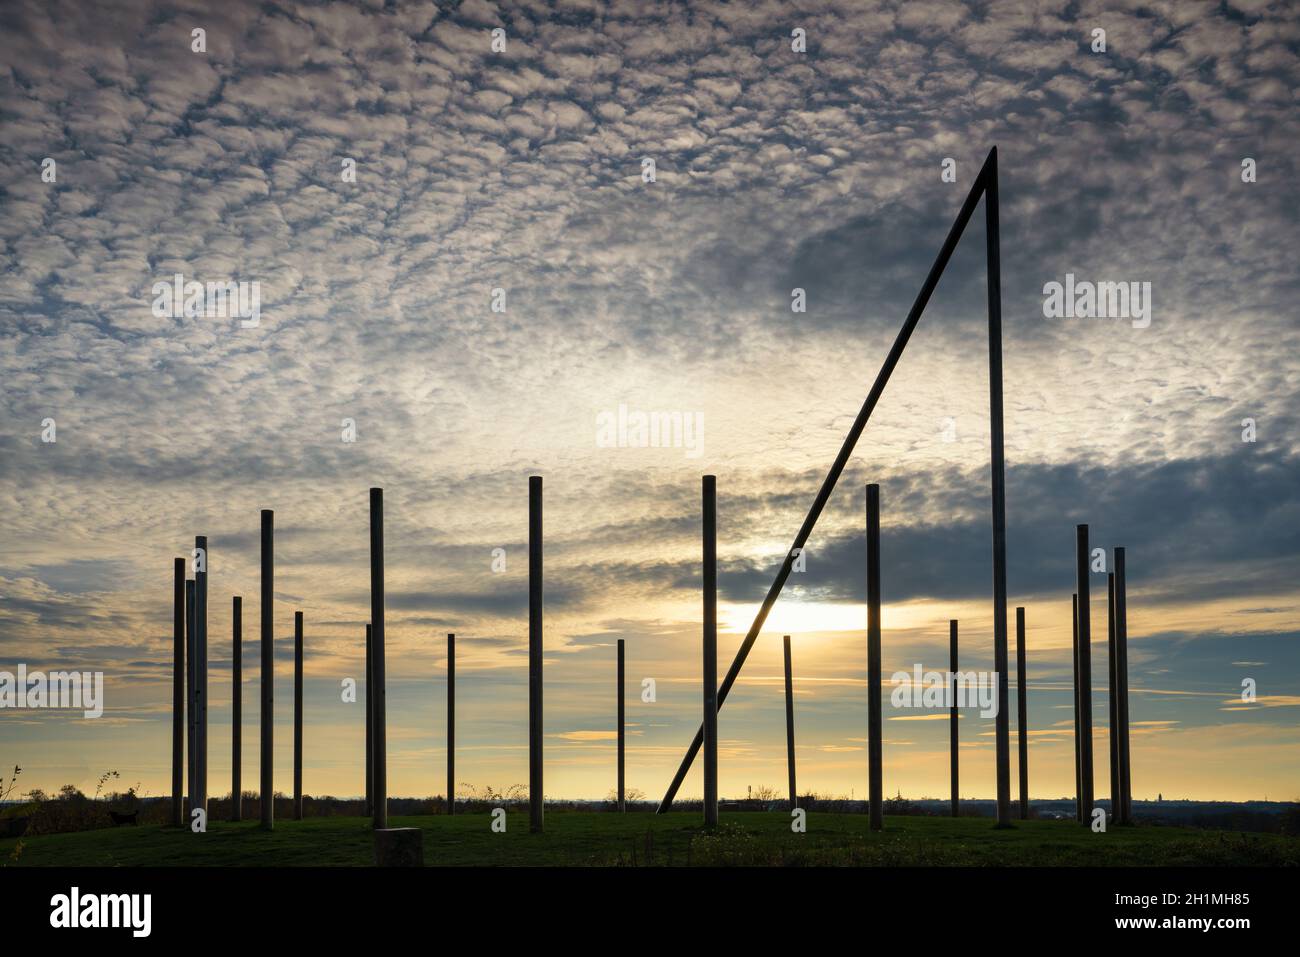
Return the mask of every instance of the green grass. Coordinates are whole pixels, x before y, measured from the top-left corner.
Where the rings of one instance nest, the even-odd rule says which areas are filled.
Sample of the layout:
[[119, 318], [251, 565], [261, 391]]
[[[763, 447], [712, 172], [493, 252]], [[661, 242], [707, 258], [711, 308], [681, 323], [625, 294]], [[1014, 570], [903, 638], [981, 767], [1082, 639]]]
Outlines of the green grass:
[[[492, 833], [488, 814], [391, 818], [390, 826], [423, 829], [425, 864], [506, 866], [553, 865], [754, 865], [1142, 866], [1300, 865], [1300, 838], [1164, 827], [1114, 828], [1100, 835], [1069, 821], [1027, 821], [1007, 830], [995, 830], [988, 818], [887, 817], [884, 832], [870, 833], [865, 815], [809, 813], [807, 833], [793, 834], [785, 813], [723, 813], [717, 831], [705, 831], [697, 814], [650, 815], [562, 811], [548, 814], [544, 834], [529, 834], [526, 812], [510, 811], [506, 833]], [[273, 832], [263, 832], [256, 821], [238, 824], [213, 822], [205, 836], [158, 826], [126, 827], [24, 838], [15, 857], [16, 839], [0, 840], [0, 863], [21, 866], [365, 866], [374, 861], [369, 820], [360, 818], [324, 817], [300, 821], [277, 821]]]

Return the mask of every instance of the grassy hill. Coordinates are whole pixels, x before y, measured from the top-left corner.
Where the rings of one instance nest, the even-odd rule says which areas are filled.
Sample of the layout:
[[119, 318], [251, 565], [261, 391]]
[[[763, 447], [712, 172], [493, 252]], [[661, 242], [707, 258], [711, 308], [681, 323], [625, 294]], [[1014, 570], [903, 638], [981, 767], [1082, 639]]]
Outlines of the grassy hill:
[[[509, 811], [506, 833], [492, 833], [489, 814], [393, 817], [389, 826], [422, 828], [426, 865], [528, 866], [839, 865], [862, 866], [934, 865], [953, 866], [1185, 866], [1300, 865], [1300, 838], [1153, 826], [1114, 828], [1100, 835], [1070, 821], [1034, 820], [1000, 832], [986, 818], [887, 817], [884, 832], [870, 833], [866, 816], [810, 812], [806, 834], [793, 834], [786, 813], [722, 813], [719, 829], [707, 833], [696, 814], [683, 812], [664, 815], [561, 811], [547, 814], [545, 833], [530, 835], [526, 811]], [[277, 821], [273, 832], [263, 832], [256, 821], [234, 824], [214, 821], [204, 836], [160, 826], [128, 827], [0, 840], [0, 862], [12, 866], [365, 866], [373, 862], [370, 820], [351, 816]]]

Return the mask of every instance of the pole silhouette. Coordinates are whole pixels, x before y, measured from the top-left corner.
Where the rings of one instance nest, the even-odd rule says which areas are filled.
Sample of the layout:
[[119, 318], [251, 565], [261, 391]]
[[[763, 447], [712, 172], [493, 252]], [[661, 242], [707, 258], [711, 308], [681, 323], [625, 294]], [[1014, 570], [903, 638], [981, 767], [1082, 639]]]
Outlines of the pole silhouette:
[[784, 662], [786, 718], [787, 757], [790, 805], [792, 810], [797, 808], [796, 768], [794, 728], [794, 713], [791, 647], [791, 636], [786, 634], [783, 638]]
[[448, 633], [447, 718], [447, 812], [449, 816], [455, 814], [455, 693], [455, 671], [456, 657], [454, 633]]
[[870, 828], [880, 831], [883, 827], [882, 739], [881, 640], [880, 605], [881, 597], [879, 542], [879, 485], [869, 484], [866, 488], [867, 570], [867, 591], [868, 613], [867, 646], [868, 697]]
[[193, 806], [203, 809], [206, 815], [208, 803], [207, 771], [208, 763], [208, 660], [207, 610], [208, 582], [207, 568], [208, 548], [206, 536], [197, 536], [195, 540], [196, 553], [202, 556], [201, 565], [196, 558], [195, 575], [195, 597], [196, 705], [196, 796]]
[[373, 760], [373, 826], [375, 830], [387, 829], [386, 724], [386, 686], [385, 663], [383, 493], [383, 488], [371, 487], [370, 492], [370, 532], [372, 667], [374, 682], [374, 700], [372, 708]]
[[1078, 619], [1078, 596], [1076, 592], [1072, 597], [1072, 625], [1073, 635], [1072, 658], [1074, 737], [1075, 771], [1076, 821], [1083, 822], [1082, 787], [1082, 767], [1081, 758], [1082, 754], [1081, 737], [1079, 683], [1079, 642]]
[[530, 476], [529, 481], [529, 804], [531, 832], [541, 832], [544, 826], [543, 733], [543, 551], [542, 476]]
[[1006, 559], [1004, 438], [1001, 338], [1000, 243], [997, 156], [995, 148], [985, 163], [988, 169], [985, 194], [986, 232], [986, 255], [990, 400], [991, 490], [994, 608], [994, 669], [1001, 678], [997, 684], [998, 709], [995, 721], [996, 743], [997, 827], [1011, 827], [1010, 794], [1009, 695], [1005, 676], [1008, 672], [1008, 645]]
[[1091, 630], [1090, 626], [1089, 529], [1085, 523], [1076, 527], [1076, 569], [1078, 596], [1078, 614], [1079, 698], [1081, 733], [1080, 737], [1082, 788], [1082, 808], [1084, 823], [1090, 823], [1094, 806], [1094, 761], [1092, 733]]
[[293, 769], [294, 803], [293, 810], [293, 820], [301, 820], [303, 815], [302, 759], [303, 737], [303, 612], [295, 611], [294, 652], [295, 656], [294, 675], [294, 731], [293, 746], [294, 750]]
[[[718, 690], [719, 708], [733, 685], [792, 569], [795, 555], [802, 550], [843, 471], [982, 195], [986, 198], [986, 255], [995, 257], [989, 262], [990, 358], [997, 357], [996, 364], [990, 367], [991, 418], [996, 418], [991, 434], [994, 449], [992, 472], [992, 506], [994, 534], [995, 652], [999, 645], [1004, 666], [1006, 651], [1005, 591], [1005, 517], [1003, 483], [1000, 322], [1000, 283], [993, 280], [1000, 266], [996, 207], [997, 147], [992, 148], [972, 186], [862, 406], [855, 419], [741, 645]], [[703, 727], [699, 728], [656, 811], [664, 814], [670, 807], [703, 743]], [[1004, 767], [1009, 759], [1009, 739], [1005, 720], [1000, 726], [996, 745]], [[1001, 791], [1009, 795], [1009, 782]]]
[[372, 725], [374, 693], [373, 684], [372, 645], [372, 627], [368, 623], [365, 627], [365, 816], [373, 817], [373, 729]]
[[232, 799], [231, 818], [232, 822], [242, 822], [242, 627], [242, 596], [234, 596], [232, 604], [232, 634], [233, 646], [232, 669]]
[[1018, 717], [1018, 742], [1019, 746], [1018, 761], [1019, 783], [1019, 816], [1021, 820], [1028, 820], [1029, 814], [1028, 763], [1026, 672], [1026, 654], [1025, 611], [1023, 607], [1016, 607], [1017, 645], [1017, 695]]
[[617, 809], [621, 813], [626, 812], [625, 786], [625, 640], [621, 638], [617, 640]]
[[957, 704], [958, 642], [958, 620], [952, 619], [949, 624], [950, 678], [950, 741], [951, 817], [959, 817], [959, 716]]
[[273, 740], [273, 698], [274, 676], [273, 637], [274, 565], [273, 530], [273, 510], [261, 510], [260, 644], [261, 697], [260, 720], [260, 793], [261, 829], [270, 830], [274, 827]]
[[187, 711], [186, 715], [188, 759], [187, 764], [187, 814], [191, 814], [196, 805], [197, 783], [197, 734], [196, 661], [195, 584], [193, 579], [188, 579], [185, 584], [186, 604], [186, 679]]
[[1107, 577], [1108, 591], [1107, 617], [1108, 621], [1108, 700], [1110, 795], [1112, 823], [1120, 823], [1123, 819], [1119, 763], [1119, 736], [1115, 597], [1115, 577], [1112, 571]]
[[703, 664], [702, 673], [704, 748], [705, 753], [703, 770], [704, 782], [703, 814], [706, 827], [718, 824], [717, 708], [717, 594], [716, 571], [716, 476], [704, 475], [702, 482], [703, 535], [702, 550], [703, 572]]
[[1129, 732], [1130, 734], [1127, 650], [1126, 563], [1125, 547], [1116, 547], [1114, 551], [1117, 667], [1117, 677], [1119, 689], [1118, 704], [1120, 784], [1122, 816], [1121, 824], [1133, 824]]
[[185, 698], [186, 651], [185, 647], [186, 601], [185, 563], [183, 558], [175, 558], [174, 562], [173, 657], [172, 775], [171, 784], [172, 810], [171, 818], [173, 827], [182, 827], [184, 822], [183, 796], [184, 782], [185, 716], [186, 705]]

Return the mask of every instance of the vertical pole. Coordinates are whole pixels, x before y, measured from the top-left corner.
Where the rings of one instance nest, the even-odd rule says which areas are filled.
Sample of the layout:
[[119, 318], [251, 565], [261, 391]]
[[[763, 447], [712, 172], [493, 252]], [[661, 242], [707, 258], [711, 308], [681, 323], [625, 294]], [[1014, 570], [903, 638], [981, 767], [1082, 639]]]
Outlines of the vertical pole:
[[529, 481], [529, 784], [530, 832], [543, 831], [544, 821], [543, 742], [543, 598], [542, 559], [543, 555], [542, 476], [530, 476]]
[[1016, 607], [1018, 739], [1019, 748], [1018, 759], [1019, 785], [1019, 816], [1021, 820], [1028, 820], [1029, 816], [1028, 761], [1026, 674], [1026, 656], [1025, 611], [1023, 607]]
[[1078, 629], [1080, 733], [1083, 819], [1085, 823], [1090, 823], [1094, 805], [1094, 772], [1092, 728], [1091, 633], [1090, 625], [1089, 530], [1085, 523], [1076, 527], [1076, 569], [1078, 596]]
[[196, 806], [206, 811], [208, 806], [208, 786], [207, 779], [208, 757], [208, 648], [207, 621], [208, 576], [207, 572], [208, 544], [206, 536], [196, 536], [195, 549], [200, 550], [203, 557], [201, 568], [197, 563], [195, 568], [196, 682], [197, 713], [196, 718]]
[[959, 817], [959, 717], [956, 694], [958, 665], [958, 620], [952, 619], [949, 623], [950, 678], [950, 747], [951, 817]]
[[372, 724], [374, 695], [372, 657], [372, 627], [368, 623], [365, 628], [365, 807], [364, 812], [366, 817], [373, 817], [373, 728]]
[[1107, 575], [1108, 588], [1108, 643], [1108, 707], [1111, 823], [1118, 824], [1123, 818], [1119, 763], [1119, 740], [1115, 597], [1115, 577], [1113, 571]]
[[260, 716], [260, 796], [262, 829], [272, 830], [274, 822], [273, 745], [273, 697], [274, 675], [273, 636], [274, 551], [273, 544], [273, 510], [261, 510], [260, 642], [261, 699]]
[[791, 635], [785, 635], [783, 639], [785, 690], [788, 779], [791, 810], [797, 808], [796, 769], [794, 729], [794, 712], [792, 672]]
[[232, 676], [232, 797], [231, 820], [236, 823], [242, 821], [242, 624], [242, 596], [234, 596], [232, 624], [233, 641]]
[[621, 638], [617, 640], [617, 802], [618, 810], [621, 814], [626, 811], [625, 786], [625, 640]]
[[302, 759], [303, 735], [303, 612], [295, 611], [294, 644], [295, 661], [294, 672], [294, 733], [293, 744], [294, 752], [293, 775], [294, 797], [293, 820], [301, 820], [303, 815]]
[[1078, 647], [1079, 643], [1078, 622], [1078, 596], [1076, 592], [1072, 597], [1072, 626], [1073, 634], [1072, 657], [1073, 695], [1075, 778], [1076, 812], [1076, 821], [1083, 822], [1082, 787], [1081, 739], [1079, 685], [1079, 656]]
[[447, 813], [452, 816], [455, 812], [455, 671], [456, 657], [454, 633], [448, 633], [447, 719]]
[[991, 472], [991, 504], [993, 533], [994, 639], [994, 670], [998, 677], [998, 711], [995, 719], [996, 743], [997, 827], [1011, 827], [1010, 796], [1010, 759], [1007, 673], [1008, 666], [1004, 444], [1001, 333], [999, 202], [997, 147], [991, 150], [985, 169], [985, 189], [987, 284], [989, 339]]
[[1122, 812], [1121, 824], [1133, 824], [1132, 805], [1131, 772], [1129, 741], [1129, 711], [1127, 647], [1126, 581], [1125, 548], [1118, 547], [1114, 549], [1115, 601], [1118, 699], [1119, 751], [1121, 805]]
[[197, 732], [196, 665], [195, 584], [193, 579], [188, 579], [185, 584], [186, 594], [186, 649], [187, 741], [188, 758], [187, 765], [187, 815], [191, 813], [196, 806], [197, 782]]
[[373, 803], [373, 826], [376, 830], [387, 829], [386, 727], [385, 624], [384, 619], [385, 592], [384, 585], [383, 488], [371, 487], [370, 493], [371, 628], [372, 632], [371, 660], [374, 683], [374, 699], [372, 707], [373, 767], [372, 799]]
[[186, 596], [185, 562], [183, 558], [175, 558], [174, 563], [174, 584], [173, 637], [174, 641], [173, 670], [172, 775], [172, 826], [182, 827], [184, 822], [183, 796], [184, 784], [185, 716], [186, 707], [185, 694], [186, 655], [185, 650]]
[[870, 828], [875, 831], [883, 829], [881, 651], [881, 630], [880, 611], [881, 595], [879, 541], [879, 485], [870, 483], [866, 488], [868, 627], [867, 631], [868, 697]]
[[702, 482], [703, 538], [702, 547], [703, 573], [703, 658], [702, 662], [704, 753], [704, 822], [707, 827], [718, 824], [717, 696], [717, 592], [716, 569], [716, 476], [704, 475]]

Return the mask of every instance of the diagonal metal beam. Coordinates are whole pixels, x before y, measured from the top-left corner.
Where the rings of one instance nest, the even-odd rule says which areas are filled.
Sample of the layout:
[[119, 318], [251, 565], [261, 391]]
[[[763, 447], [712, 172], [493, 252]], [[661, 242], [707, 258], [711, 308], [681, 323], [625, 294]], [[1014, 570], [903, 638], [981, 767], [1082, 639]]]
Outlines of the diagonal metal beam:
[[[990, 151], [955, 220], [855, 420], [767, 594], [718, 691], [716, 707], [721, 708], [791, 571], [795, 552], [804, 547], [847, 463], [981, 197], [992, 187], [991, 198], [996, 201], [996, 150], [994, 146]], [[1005, 537], [1000, 482], [1002, 468], [1000, 386], [1000, 308], [989, 316], [991, 335], [996, 317], [998, 336], [997, 388], [998, 416], [994, 455], [994, 517], [995, 561], [1000, 553], [1004, 562]], [[663, 813], [669, 809], [703, 743], [703, 729], [701, 725], [656, 812]], [[1002, 660], [1006, 658], [1005, 566], [995, 573], [995, 588], [1001, 582], [1001, 629], [995, 629], [995, 644], [1000, 639]], [[1009, 740], [1004, 722], [998, 729], [998, 753], [1009, 763]], [[1000, 289], [994, 283], [989, 290], [989, 302], [992, 309], [996, 290], [1000, 300]], [[1009, 774], [1007, 780], [1007, 803], [1009, 808]], [[997, 220], [994, 216], [989, 222], [996, 229]], [[990, 243], [989, 252], [996, 250], [996, 243]], [[999, 774], [999, 792], [1003, 788]]]

